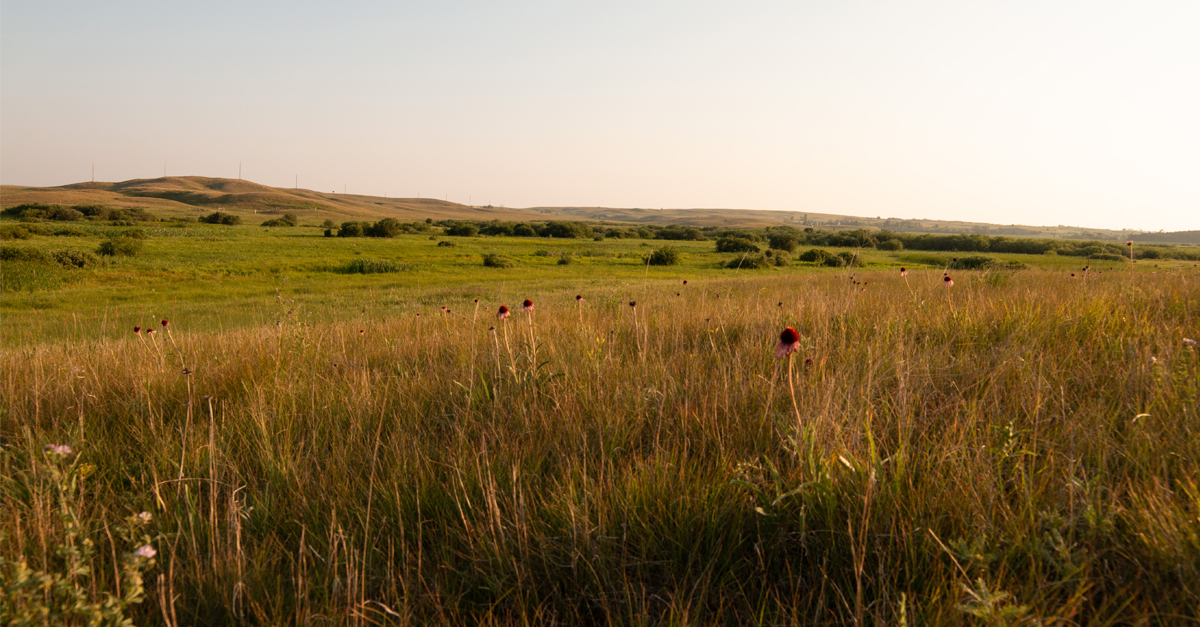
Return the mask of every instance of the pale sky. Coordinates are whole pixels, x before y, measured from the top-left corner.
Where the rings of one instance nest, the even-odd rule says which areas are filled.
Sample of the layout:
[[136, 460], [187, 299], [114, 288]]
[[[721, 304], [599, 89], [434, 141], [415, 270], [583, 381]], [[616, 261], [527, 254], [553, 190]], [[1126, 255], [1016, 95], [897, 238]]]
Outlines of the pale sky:
[[351, 4], [288, 2], [70, 2], [5, 0], [0, 7], [0, 183], [49, 186], [89, 180], [121, 181], [169, 175], [238, 176], [267, 185], [310, 189], [378, 195], [435, 197], [473, 204], [777, 209], [871, 216], [1167, 230], [1200, 229], [1200, 2], [615, 2], [364, 2]]

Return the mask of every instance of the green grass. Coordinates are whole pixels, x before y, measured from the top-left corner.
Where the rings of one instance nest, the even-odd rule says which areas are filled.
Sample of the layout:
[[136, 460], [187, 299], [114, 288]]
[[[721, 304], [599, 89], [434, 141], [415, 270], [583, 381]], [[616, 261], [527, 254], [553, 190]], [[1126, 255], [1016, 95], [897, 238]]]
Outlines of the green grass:
[[[181, 624], [282, 623], [479, 624], [864, 624], [999, 624], [1009, 619], [1064, 624], [1187, 623], [1200, 601], [1200, 438], [1196, 437], [1200, 360], [1183, 338], [1200, 338], [1200, 274], [1188, 264], [1147, 263], [1072, 281], [1080, 259], [997, 255], [1033, 266], [1023, 271], [954, 271], [955, 288], [940, 286], [942, 255], [866, 251], [868, 268], [789, 267], [734, 272], [707, 242], [679, 242], [681, 265], [647, 268], [641, 258], [662, 242], [457, 238], [452, 248], [418, 235], [388, 240], [322, 238], [314, 228], [196, 227], [151, 230], [143, 253], [32, 291], [3, 292], [1, 554], [54, 570], [60, 537], [42, 446], [69, 443], [83, 475], [79, 520], [100, 548], [91, 559], [95, 590], [115, 588], [118, 549], [104, 529], [137, 511], [153, 512], [158, 557], [137, 622], [160, 622], [165, 611]], [[799, 329], [803, 348], [789, 363], [772, 357], [779, 331], [789, 325]], [[395, 273], [343, 274], [337, 270], [356, 259], [391, 260], [407, 268]], [[495, 308], [534, 299], [536, 311], [498, 322]], [[486, 251], [516, 260], [512, 269], [483, 268]], [[164, 318], [172, 324], [152, 337], [131, 332]], [[45, 237], [11, 244], [55, 248], [66, 238]], [[555, 263], [568, 250], [575, 263]]]

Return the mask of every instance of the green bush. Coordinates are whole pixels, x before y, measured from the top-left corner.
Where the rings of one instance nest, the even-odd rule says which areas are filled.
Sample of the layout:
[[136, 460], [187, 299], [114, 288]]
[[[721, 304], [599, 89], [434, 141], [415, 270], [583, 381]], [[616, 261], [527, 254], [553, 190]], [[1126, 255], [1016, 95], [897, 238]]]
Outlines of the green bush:
[[657, 266], [675, 265], [679, 263], [681, 255], [678, 249], [672, 246], [663, 246], [652, 252], [647, 259], [647, 264]]
[[134, 228], [126, 230], [121, 233], [122, 236], [140, 240], [148, 239], [148, 235], [144, 229], [138, 228]]
[[143, 243], [139, 240], [130, 237], [122, 236], [115, 236], [100, 244], [97, 250], [98, 254], [106, 256], [135, 256], [140, 253]]
[[33, 235], [28, 229], [23, 226], [11, 225], [0, 225], [0, 240], [8, 240], [19, 239], [23, 240], [30, 239]]
[[785, 232], [783, 233], [777, 233], [770, 235], [768, 240], [770, 249], [785, 251], [789, 253], [794, 252], [797, 247], [797, 236], [793, 233]]
[[716, 252], [723, 253], [752, 252], [758, 252], [760, 248], [748, 239], [735, 236], [727, 236], [716, 239]]
[[446, 231], [446, 235], [452, 236], [473, 237], [479, 234], [479, 229], [474, 225], [467, 223], [459, 223], [449, 227]]
[[787, 250], [776, 249], [774, 250], [768, 250], [764, 255], [776, 266], [788, 266], [793, 262], [790, 254]]
[[394, 218], [386, 218], [377, 222], [367, 230], [366, 234], [373, 237], [390, 238], [396, 237], [404, 231], [404, 227], [399, 221]]
[[342, 224], [338, 232], [338, 237], [363, 237], [365, 234], [365, 230], [363, 224], [359, 222], [349, 221]]
[[482, 254], [483, 265], [487, 267], [502, 268], [512, 267], [513, 264], [511, 260], [495, 253]]
[[215, 212], [199, 219], [202, 222], [211, 224], [232, 225], [238, 225], [242, 223], [242, 218], [239, 216], [219, 211]]
[[54, 259], [47, 253], [39, 249], [4, 246], [0, 248], [0, 261], [19, 261], [50, 264], [54, 263]]
[[440, 247], [452, 247], [456, 246], [456, 244], [450, 241], [444, 240], [438, 242], [437, 246]]
[[88, 251], [80, 250], [71, 250], [69, 249], [56, 251], [51, 253], [51, 257], [60, 265], [65, 267], [84, 268], [89, 268], [101, 265], [102, 261], [97, 255]]
[[569, 265], [574, 261], [572, 255], [569, 253], [564, 253], [558, 258], [557, 263], [559, 265]]
[[394, 273], [403, 271], [409, 268], [401, 264], [388, 260], [356, 259], [350, 262], [341, 268], [341, 272], [349, 274], [361, 274]]
[[833, 256], [826, 250], [818, 248], [813, 248], [801, 254], [798, 258], [799, 261], [822, 264], [826, 263], [826, 260]]
[[898, 251], [903, 250], [903, 244], [901, 240], [897, 239], [891, 239], [878, 242], [876, 246], [877, 249], [883, 251]]
[[65, 227], [55, 230], [53, 233], [54, 236], [84, 237], [92, 235], [89, 232], [75, 227]]

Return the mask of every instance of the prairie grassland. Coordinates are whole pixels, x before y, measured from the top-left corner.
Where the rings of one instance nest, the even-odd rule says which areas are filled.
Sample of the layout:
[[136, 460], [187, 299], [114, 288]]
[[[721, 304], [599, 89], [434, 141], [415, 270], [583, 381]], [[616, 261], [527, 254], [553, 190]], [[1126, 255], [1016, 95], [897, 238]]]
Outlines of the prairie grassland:
[[[2, 554], [52, 571], [59, 562], [56, 504], [46, 485], [46, 443], [69, 443], [81, 478], [80, 523], [97, 545], [88, 586], [115, 589], [118, 546], [107, 531], [116, 520], [143, 510], [153, 513], [159, 556], [138, 621], [186, 624], [812, 624], [1192, 623], [1200, 603], [1199, 352], [1184, 339], [1200, 337], [1200, 276], [1189, 269], [1151, 274], [1110, 273], [1072, 282], [1055, 272], [957, 273], [953, 289], [940, 286], [941, 272], [856, 271], [856, 286], [846, 272], [649, 281], [631, 288], [595, 284], [576, 305], [574, 291], [537, 283], [503, 301], [516, 313], [500, 322], [494, 297], [442, 314], [434, 306], [374, 319], [348, 311], [345, 319], [316, 322], [282, 304], [272, 323], [223, 331], [196, 331], [175, 323], [153, 336], [100, 334], [86, 342], [19, 344], [3, 353]], [[788, 361], [773, 358], [779, 331], [789, 324], [799, 330], [803, 348]], [[536, 301], [533, 314], [516, 312], [523, 297]]]

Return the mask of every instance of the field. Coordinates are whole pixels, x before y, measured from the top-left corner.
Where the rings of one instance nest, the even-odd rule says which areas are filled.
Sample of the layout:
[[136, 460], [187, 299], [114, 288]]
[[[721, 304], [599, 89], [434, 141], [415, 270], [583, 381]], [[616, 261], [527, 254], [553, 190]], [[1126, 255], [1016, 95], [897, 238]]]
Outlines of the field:
[[[1194, 624], [1200, 601], [1200, 406], [1200, 273], [1191, 262], [1101, 264], [1083, 279], [1079, 257], [988, 255], [1027, 264], [1024, 270], [952, 271], [954, 287], [941, 285], [950, 253], [864, 251], [867, 267], [727, 269], [710, 242], [678, 242], [680, 265], [648, 267], [642, 259], [664, 241], [452, 237], [324, 238], [317, 229], [193, 225], [149, 227], [142, 254], [79, 271], [19, 261], [3, 263], [0, 557], [10, 600], [78, 596], [83, 604], [144, 589], [145, 600], [124, 609], [139, 624], [906, 624]], [[85, 226], [91, 236], [34, 238], [13, 247], [95, 249], [102, 235], [122, 227]], [[28, 571], [62, 576], [31, 597], [13, 562], [25, 557]], [[777, 360], [776, 343], [787, 325], [800, 331], [800, 351]], [[390, 262], [391, 273], [348, 273], [355, 260]], [[493, 251], [515, 262], [511, 268], [484, 268], [480, 256]]]

